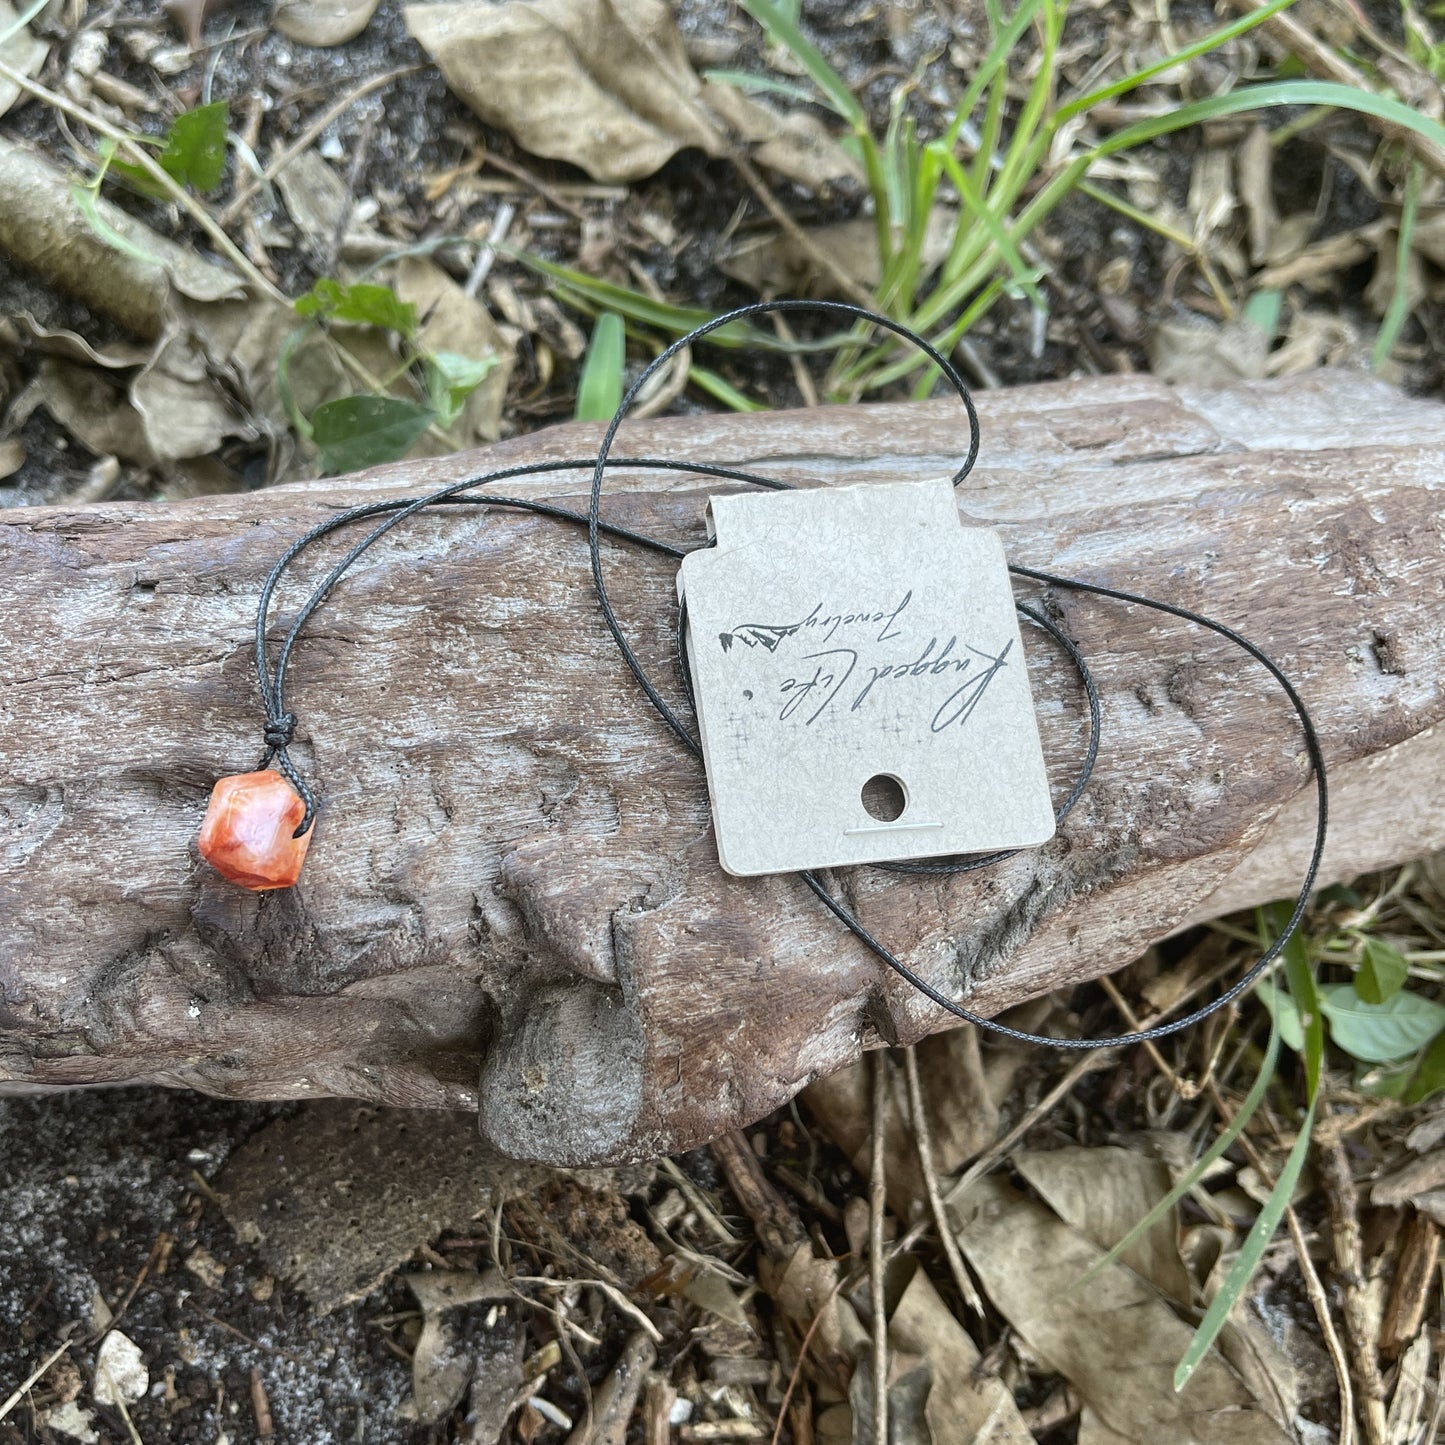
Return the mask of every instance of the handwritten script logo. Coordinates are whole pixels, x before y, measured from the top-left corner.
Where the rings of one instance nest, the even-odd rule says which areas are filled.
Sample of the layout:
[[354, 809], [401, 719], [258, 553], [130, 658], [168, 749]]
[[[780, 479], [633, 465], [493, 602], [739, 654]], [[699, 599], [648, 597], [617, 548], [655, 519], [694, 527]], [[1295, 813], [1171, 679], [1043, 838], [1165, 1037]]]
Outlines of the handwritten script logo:
[[827, 610], [821, 601], [805, 617], [790, 623], [743, 622], [718, 635], [724, 653], [736, 643], [777, 654], [789, 639], [797, 638], [801, 644], [840, 642], [799, 655], [797, 672], [780, 683], [778, 720], [809, 726], [829, 712], [859, 712], [880, 696], [898, 697], [900, 689], [923, 696], [925, 708], [941, 689], [930, 685], [935, 678], [958, 684], [936, 706], [929, 723], [934, 734], [967, 723], [1010, 655], [1012, 638], [997, 653], [951, 635], [942, 641], [937, 633], [911, 644], [905, 635], [913, 592], [907, 591], [896, 606]]

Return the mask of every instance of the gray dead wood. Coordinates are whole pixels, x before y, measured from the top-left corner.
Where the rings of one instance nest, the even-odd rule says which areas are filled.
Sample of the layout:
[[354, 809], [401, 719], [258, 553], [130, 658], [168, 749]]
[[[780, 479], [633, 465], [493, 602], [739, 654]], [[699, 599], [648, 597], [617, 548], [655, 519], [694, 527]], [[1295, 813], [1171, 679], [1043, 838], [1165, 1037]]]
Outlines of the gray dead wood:
[[[227, 886], [196, 861], [194, 840], [213, 778], [255, 765], [261, 728], [247, 641], [259, 581], [284, 546], [320, 517], [361, 497], [417, 491], [498, 462], [585, 455], [596, 431], [565, 427], [478, 453], [272, 491], [179, 504], [37, 509], [0, 514], [0, 1077], [11, 1090], [146, 1081], [254, 1098], [348, 1095], [396, 1104], [478, 1110], [485, 1139], [512, 1156], [589, 1165], [684, 1148], [760, 1116], [886, 1036], [911, 1041], [950, 1020], [879, 966], [789, 877], [735, 880], [717, 869], [701, 772], [645, 705], [600, 624], [579, 535], [553, 523], [493, 509], [425, 515], [374, 550], [322, 611], [300, 651], [292, 702], [301, 720], [297, 755], [326, 800], [301, 887], [260, 897]], [[1149, 592], [1219, 616], [1260, 643], [1292, 674], [1316, 716], [1334, 777], [1330, 880], [1445, 846], [1445, 518], [1445, 409], [1352, 374], [1180, 394], [1144, 377], [1083, 380], [983, 396], [984, 455], [960, 502], [970, 516], [1000, 525], [1012, 559]], [[1100, 764], [1087, 795], [1053, 844], [980, 875], [920, 882], [864, 871], [837, 880], [868, 926], [943, 987], [986, 1013], [1114, 968], [1187, 923], [1294, 889], [1313, 823], [1300, 744], [1287, 704], [1238, 653], [1186, 626], [1095, 599], [1053, 599], [1096, 670], [1105, 704]], [[754, 467], [799, 481], [913, 478], [947, 472], [964, 442], [957, 409], [939, 404], [664, 420], [627, 428], [624, 449]], [[616, 600], [643, 654], [670, 680], [673, 566], [610, 546]], [[1083, 738], [1078, 683], [1050, 646], [1030, 636], [1029, 663], [1055, 786], [1066, 787]], [[685, 542], [699, 538], [704, 497], [693, 482], [619, 475], [608, 515]], [[533, 495], [576, 496], [582, 483], [566, 475], [530, 487]]]

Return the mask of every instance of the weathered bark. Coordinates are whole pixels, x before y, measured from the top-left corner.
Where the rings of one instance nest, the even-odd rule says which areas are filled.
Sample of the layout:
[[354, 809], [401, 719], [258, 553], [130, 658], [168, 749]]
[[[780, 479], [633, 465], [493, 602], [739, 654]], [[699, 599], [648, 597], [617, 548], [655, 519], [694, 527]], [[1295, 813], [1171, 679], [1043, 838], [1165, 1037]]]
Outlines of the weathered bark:
[[[484, 1135], [511, 1155], [588, 1164], [678, 1149], [755, 1118], [892, 1031], [906, 1041], [950, 1023], [832, 923], [795, 878], [732, 879], [717, 868], [701, 771], [647, 708], [603, 630], [575, 530], [501, 510], [423, 515], [369, 554], [329, 603], [301, 648], [291, 700], [302, 722], [295, 752], [326, 801], [300, 888], [260, 897], [228, 887], [195, 860], [193, 841], [213, 778], [254, 765], [260, 742], [247, 636], [259, 581], [285, 545], [319, 517], [362, 496], [413, 492], [499, 461], [585, 455], [596, 431], [565, 427], [469, 456], [407, 464], [357, 477], [178, 505], [35, 509], [0, 517], [0, 1078], [22, 1089], [144, 1080], [245, 1097], [349, 1095], [411, 1105], [479, 1109]], [[1170, 598], [1238, 626], [1285, 666], [1316, 714], [1336, 799], [1326, 876], [1339, 878], [1445, 845], [1445, 691], [1444, 409], [1352, 374], [1323, 373], [1286, 382], [1183, 395], [1142, 377], [1079, 381], [983, 396], [984, 458], [960, 500], [968, 515], [999, 524], [1013, 559]], [[1187, 921], [1293, 890], [1313, 823], [1299, 739], [1289, 708], [1258, 668], [1211, 636], [1095, 598], [1054, 599], [1097, 673], [1105, 708], [1100, 764], [1086, 796], [1054, 843], [982, 874], [928, 882], [863, 871], [838, 879], [866, 923], [936, 981], [985, 1013], [1115, 967]], [[939, 404], [669, 420], [627, 428], [623, 447], [836, 481], [941, 475], [961, 448], [957, 408]], [[673, 566], [618, 546], [608, 550], [616, 600], [643, 653], [669, 679]], [[1025, 638], [1051, 775], [1065, 788], [1083, 736], [1077, 680], [1053, 648]], [[620, 475], [607, 513], [683, 542], [700, 537], [704, 495], [693, 481]], [[532, 495], [576, 496], [583, 483], [573, 473], [530, 488]]]

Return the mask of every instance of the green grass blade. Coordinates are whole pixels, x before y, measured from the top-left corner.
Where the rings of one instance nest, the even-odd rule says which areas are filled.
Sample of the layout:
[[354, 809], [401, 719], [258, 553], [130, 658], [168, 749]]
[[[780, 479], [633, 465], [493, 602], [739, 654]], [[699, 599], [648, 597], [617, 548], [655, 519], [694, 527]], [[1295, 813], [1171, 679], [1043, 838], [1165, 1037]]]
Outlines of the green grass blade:
[[1276, 1183], [1177, 1367], [1174, 1376], [1174, 1389], [1182, 1390], [1213, 1344], [1234, 1306], [1245, 1290], [1280, 1222], [1307, 1157], [1315, 1114], [1315, 1103], [1312, 1099], [1303, 1119], [1299, 1133]]
[[742, 7], [776, 40], [786, 48], [817, 87], [827, 105], [863, 135], [867, 133], [868, 123], [865, 111], [844, 80], [800, 29], [797, 21], [773, 0], [741, 0]]
[[1270, 1032], [1265, 1054], [1254, 1082], [1235, 1116], [1185, 1176], [1102, 1258], [1084, 1274], [1072, 1289], [1088, 1283], [1107, 1267], [1111, 1266], [1204, 1179], [1209, 1170], [1243, 1132], [1264, 1099], [1275, 1074], [1280, 1048], [1279, 1027], [1272, 1014]]
[[1372, 367], [1378, 371], [1390, 357], [1409, 313], [1408, 276], [1414, 229], [1418, 215], [1423, 169], [1418, 161], [1409, 170], [1398, 233], [1395, 285], [1372, 352]]
[[942, 138], [943, 145], [951, 151], [955, 149], [962, 129], [987, 86], [1008, 64], [1018, 43], [1036, 16], [1045, 0], [1022, 0], [1006, 25], [997, 31], [991, 46], [961, 97], [953, 117]]
[[703, 71], [703, 79], [728, 85], [748, 93], [767, 94], [804, 104], [816, 104], [818, 99], [816, 92], [794, 84], [750, 72], [721, 69]]
[[1322, 81], [1280, 81], [1245, 87], [1225, 95], [1211, 97], [1184, 105], [1166, 114], [1141, 120], [1111, 135], [1088, 153], [1090, 159], [1102, 158], [1184, 128], [1236, 114], [1284, 106], [1331, 106], [1379, 119], [1412, 132], [1445, 148], [1445, 126], [1395, 99], [1336, 82]]
[[966, 214], [959, 220], [975, 219], [983, 226], [1009, 270], [1012, 283], [1024, 292], [1037, 309], [1047, 311], [1047, 303], [1036, 283], [1033, 269], [1028, 266], [1001, 223], [976, 189], [966, 168], [951, 154], [942, 152], [942, 163], [958, 191]]
[[1060, 108], [1055, 118], [1056, 126], [1095, 106], [1129, 92], [1179, 64], [1209, 53], [1262, 23], [1292, 4], [1295, 0], [1269, 0], [1269, 2], [1159, 60], [1101, 88], [1068, 102]]
[[746, 413], [763, 411], [768, 409], [765, 405], [747, 396], [716, 372], [693, 364], [689, 371], [689, 381], [734, 411]]
[[622, 317], [614, 311], [603, 311], [596, 320], [579, 379], [574, 417], [580, 421], [609, 421], [616, 412], [622, 398], [625, 358], [625, 329]]

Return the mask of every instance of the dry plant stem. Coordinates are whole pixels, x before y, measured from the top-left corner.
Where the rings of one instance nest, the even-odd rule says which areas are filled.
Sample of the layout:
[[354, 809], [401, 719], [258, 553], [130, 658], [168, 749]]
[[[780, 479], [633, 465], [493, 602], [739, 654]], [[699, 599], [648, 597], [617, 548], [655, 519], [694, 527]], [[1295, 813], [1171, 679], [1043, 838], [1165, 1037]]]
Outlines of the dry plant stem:
[[846, 1276], [842, 1276], [834, 1285], [826, 1298], [820, 1305], [798, 1347], [798, 1355], [790, 1374], [789, 1381], [779, 1406], [770, 1445], [779, 1445], [783, 1423], [789, 1414], [789, 1408], [796, 1391], [811, 1342], [828, 1309], [845, 1285]]
[[250, 1374], [250, 1389], [253, 1412], [256, 1422], [258, 1437], [264, 1440], [273, 1438], [275, 1433], [273, 1419], [266, 1390], [259, 1370], [253, 1367]]
[[484, 244], [479, 248], [463, 289], [465, 295], [475, 298], [495, 262], [498, 247], [504, 242], [517, 212], [516, 203], [510, 200], [504, 200], [498, 205]]
[[869, 1237], [869, 1263], [872, 1340], [873, 1445], [889, 1445], [887, 1385], [888, 1363], [887, 1327], [884, 1282], [883, 1231], [886, 1194], [885, 1118], [887, 1101], [888, 1063], [886, 1051], [880, 1050], [874, 1053], [872, 1101], [872, 1144], [869, 1186], [870, 1226]]
[[916, 1046], [909, 1046], [904, 1052], [904, 1066], [916, 1146], [931, 1214], [957, 1288], [966, 1305], [980, 1318], [984, 1313], [982, 1301], [961, 1256], [954, 1233], [947, 1219], [934, 1162], [930, 1127], [927, 1120], [916, 1056]]
[[0, 1421], [6, 1419], [30, 1391], [71, 1347], [70, 1341], [65, 1341], [35, 1369], [0, 1405]]
[[[662, 1333], [651, 1319], [618, 1288], [605, 1280], [594, 1278], [561, 1278], [534, 1276], [514, 1276], [508, 1282], [513, 1285], [528, 1284], [548, 1287], [554, 1289], [574, 1285], [580, 1285], [599, 1290], [620, 1310], [637, 1323], [643, 1332], [656, 1343], [663, 1343]], [[587, 1336], [589, 1342], [595, 1344], [599, 1342]]]
[[1354, 1401], [1347, 1355], [1331, 1315], [1328, 1297], [1308, 1250], [1308, 1245], [1294, 1207], [1286, 1206], [1285, 1216], [1308, 1297], [1318, 1322], [1335, 1372], [1339, 1394], [1341, 1429], [1338, 1445], [1354, 1445], [1355, 1430]]
[[[1163, 1057], [1154, 1042], [1146, 1040], [1144, 1046], [1162, 1075], [1167, 1079], [1171, 1087], [1180, 1098], [1189, 1101], [1198, 1096], [1199, 1086], [1192, 1081], [1182, 1079]], [[1140, 1025], [1136, 1014], [1112, 980], [1106, 974], [1099, 982], [1115, 1007], [1125, 1019], [1132, 1031], [1140, 1032]]]
[[65, 115], [83, 122], [94, 130], [117, 142], [126, 159], [140, 166], [207, 234], [221, 252], [259, 293], [286, 304], [290, 303], [283, 293], [273, 286], [234, 242], [207, 209], [181, 186], [154, 159], [146, 148], [135, 144], [127, 133], [67, 98], [39, 85], [0, 61], [0, 76]]
[[1418, 1333], [1422, 1324], [1425, 1304], [1434, 1281], [1440, 1250], [1440, 1228], [1428, 1215], [1414, 1213], [1407, 1226], [1381, 1330], [1381, 1352], [1390, 1358], [1399, 1355]]
[[701, 1192], [671, 1159], [663, 1159], [660, 1166], [669, 1176], [714, 1235], [724, 1244], [731, 1246], [739, 1242], [737, 1236], [717, 1215]]
[[875, 298], [814, 242], [782, 206], [750, 161], [738, 153], [732, 157], [735, 167], [773, 219], [812, 262], [826, 272], [839, 286], [842, 295], [864, 307], [873, 307]]
[[[1325, 78], [1365, 91], [1375, 91], [1364, 73], [1288, 14], [1280, 12], [1265, 22], [1263, 26], [1309, 70]], [[1402, 143], [1418, 158], [1438, 174], [1445, 177], [1445, 150], [1409, 129], [1380, 119], [1374, 119], [1373, 124], [1389, 139]], [[1263, 8], [1262, 0], [1231, 0], [1236, 9], [1247, 11]]]
[[1388, 1435], [1385, 1392], [1376, 1354], [1377, 1343], [1366, 1296], [1363, 1250], [1358, 1217], [1358, 1194], [1342, 1142], [1336, 1141], [1318, 1148], [1321, 1178], [1329, 1209], [1335, 1272], [1342, 1286], [1344, 1297], [1344, 1318], [1368, 1445], [1387, 1445]]
[[422, 65], [410, 65], [371, 78], [335, 102], [310, 123], [287, 147], [272, 158], [259, 177], [254, 177], [237, 190], [220, 217], [221, 225], [232, 225], [259, 190], [268, 184], [300, 154], [310, 147], [326, 128], [360, 100], [369, 94], [422, 69]]
[[[820, 399], [811, 374], [808, 370], [805, 358], [797, 352], [791, 352], [789, 358], [795, 381], [805, 406], [814, 407], [820, 405]], [[773, 315], [771, 319], [775, 331], [781, 340], [790, 344], [796, 341], [796, 334], [788, 323], [785, 315], [779, 313]]]
[[807, 1237], [803, 1226], [787, 1202], [773, 1187], [748, 1143], [739, 1131], [733, 1131], [714, 1142], [711, 1147], [722, 1168], [730, 1188], [752, 1222], [759, 1245], [768, 1256], [784, 1266]]

